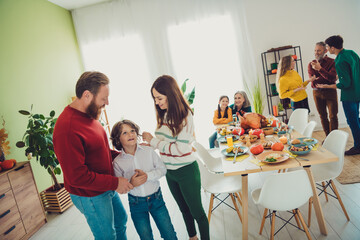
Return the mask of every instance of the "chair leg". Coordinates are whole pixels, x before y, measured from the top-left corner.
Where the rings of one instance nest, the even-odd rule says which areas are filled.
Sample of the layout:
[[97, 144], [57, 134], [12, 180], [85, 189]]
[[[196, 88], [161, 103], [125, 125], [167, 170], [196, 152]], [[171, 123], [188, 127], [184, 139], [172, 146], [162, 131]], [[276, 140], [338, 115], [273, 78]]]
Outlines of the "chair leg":
[[274, 240], [275, 229], [275, 225], [276, 211], [274, 211], [272, 212], [271, 227], [270, 240]]
[[[237, 197], [237, 199], [239, 202], [241, 207], [242, 205], [241, 197], [240, 197], [241, 195], [240, 191], [239, 193], [235, 193]], [[240, 194], [240, 195], [239, 195]]]
[[311, 214], [312, 210], [311, 212], [312, 208], [312, 204], [313, 200], [311, 196], [309, 199], [308, 208], [308, 227], [310, 227], [311, 223]]
[[326, 188], [325, 182], [322, 182], [322, 184], [324, 192], [325, 197], [327, 202], [328, 202], [328, 198]]
[[295, 210], [292, 210], [292, 211], [294, 215], [295, 221], [296, 219], [297, 226], [301, 229], [302, 229], [300, 223], [298, 216], [299, 215], [297, 215]]
[[261, 236], [262, 232], [264, 226], [265, 220], [268, 210], [266, 207], [264, 210], [264, 212], [260, 228], [260, 229], [259, 233]]
[[210, 223], [211, 216], [212, 212], [213, 204], [215, 195], [212, 193], [210, 199], [209, 209], [208, 216], [208, 222]]
[[299, 217], [304, 229], [308, 239], [310, 240], [312, 239], [309, 232], [305, 222], [299, 210], [300, 209], [297, 209], [295, 210]]
[[241, 214], [238, 207], [235, 199], [232, 193], [230, 194], [229, 194], [231, 198], [237, 213], [239, 217], [241, 223], [242, 223], [242, 219]]
[[330, 182], [333, 188], [334, 192], [337, 197], [338, 200], [345, 215], [348, 221], [350, 221], [350, 219], [348, 215], [344, 205], [339, 194], [335, 185], [333, 181], [331, 179]]

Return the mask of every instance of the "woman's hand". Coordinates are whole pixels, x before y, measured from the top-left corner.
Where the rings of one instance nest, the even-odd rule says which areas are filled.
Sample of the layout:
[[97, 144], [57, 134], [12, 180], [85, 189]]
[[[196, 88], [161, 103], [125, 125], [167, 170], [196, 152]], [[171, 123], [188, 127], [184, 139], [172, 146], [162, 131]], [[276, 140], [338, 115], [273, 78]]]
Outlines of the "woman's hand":
[[151, 133], [147, 132], [143, 132], [142, 135], [143, 141], [145, 141], [149, 143], [150, 143], [153, 137]]
[[299, 91], [304, 90], [307, 88], [303, 86], [298, 88], [297, 88], [293, 90], [294, 93]]
[[317, 79], [315, 75], [312, 75], [314, 76], [310, 76], [312, 77], [308, 80], [306, 81], [312, 82], [316, 80]]

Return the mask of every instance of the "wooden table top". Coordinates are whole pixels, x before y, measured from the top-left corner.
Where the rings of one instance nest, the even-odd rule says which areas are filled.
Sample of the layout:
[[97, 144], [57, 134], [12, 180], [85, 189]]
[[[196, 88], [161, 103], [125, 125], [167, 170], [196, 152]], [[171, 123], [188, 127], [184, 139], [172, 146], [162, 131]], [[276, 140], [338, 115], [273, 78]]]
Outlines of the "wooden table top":
[[[222, 153], [221, 155], [221, 150], [228, 146], [225, 144], [220, 144], [220, 149], [212, 149], [209, 151], [212, 156], [217, 157], [221, 157], [222, 161], [222, 164], [225, 176], [238, 175], [267, 171], [273, 171], [281, 169], [293, 168], [302, 166], [306, 166], [325, 163], [338, 161], [338, 157], [334, 154], [321, 146], [319, 143], [317, 150], [312, 150], [309, 154], [305, 155], [299, 156], [298, 157], [304, 158], [309, 160], [303, 160], [299, 158], [290, 158], [283, 162], [275, 164], [266, 164], [259, 166], [251, 161], [258, 161], [254, 155], [248, 152], [249, 156], [241, 162], [236, 162], [235, 164], [231, 161], [224, 160], [226, 158]], [[303, 137], [302, 135], [295, 131], [292, 132], [292, 138], [296, 138]], [[260, 143], [260, 140], [257, 140], [254, 144]], [[284, 150], [289, 146], [286, 143]], [[275, 140], [278, 137], [274, 135]], [[263, 151], [266, 152], [267, 150]]]

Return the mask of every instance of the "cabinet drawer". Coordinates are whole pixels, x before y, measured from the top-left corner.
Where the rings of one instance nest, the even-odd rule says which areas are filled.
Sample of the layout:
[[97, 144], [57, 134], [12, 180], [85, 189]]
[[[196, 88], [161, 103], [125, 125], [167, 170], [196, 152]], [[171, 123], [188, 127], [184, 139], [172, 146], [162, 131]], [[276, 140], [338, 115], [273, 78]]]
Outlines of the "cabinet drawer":
[[8, 175], [14, 193], [14, 197], [16, 201], [25, 229], [27, 233], [32, 232], [40, 223], [44, 221], [45, 217], [43, 209], [40, 201], [39, 194], [36, 187], [30, 165], [27, 164], [22, 167], [11, 172]]
[[0, 233], [0, 239], [5, 240], [18, 240], [22, 238], [25, 234], [25, 230], [21, 221], [20, 221], [16, 223], [3, 232]]
[[[0, 216], [6, 211], [16, 205], [15, 198], [14, 200], [13, 192], [10, 190], [0, 195]], [[1, 218], [0, 217], [0, 222], [2, 222]]]
[[1, 175], [0, 178], [0, 195], [1, 195], [5, 192], [10, 189], [10, 185], [7, 174], [3, 174], [5, 175]]
[[[17, 206], [12, 206], [14, 207], [10, 208], [6, 211], [0, 213], [0, 220], [1, 224], [0, 225], [0, 233], [4, 233], [5, 232], [13, 226], [19, 221], [21, 221], [19, 212], [18, 211]], [[0, 239], [2, 239], [1, 237]]]

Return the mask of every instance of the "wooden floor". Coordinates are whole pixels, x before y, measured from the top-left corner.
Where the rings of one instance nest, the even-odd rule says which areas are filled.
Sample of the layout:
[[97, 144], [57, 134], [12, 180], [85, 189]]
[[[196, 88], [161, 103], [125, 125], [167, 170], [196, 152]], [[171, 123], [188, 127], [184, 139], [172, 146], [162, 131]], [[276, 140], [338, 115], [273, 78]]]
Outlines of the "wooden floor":
[[[310, 229], [310, 233], [313, 239], [335, 239], [351, 240], [360, 239], [360, 183], [343, 185], [335, 180], [336, 187], [337, 187], [351, 220], [348, 222], [345, 217], [337, 200], [330, 197], [327, 203], [324, 196], [320, 196], [320, 201], [322, 205], [328, 232], [327, 236], [321, 235], [316, 221], [315, 212], [312, 212], [312, 223]], [[41, 228], [31, 239], [41, 240], [72, 239], [77, 240], [94, 239], [83, 215], [73, 206], [62, 214], [48, 214], [48, 223]], [[222, 204], [213, 213], [210, 224], [210, 234], [212, 239], [225, 240], [240, 239], [242, 230], [240, 221], [235, 211]], [[251, 191], [262, 186], [264, 179], [273, 172], [263, 172], [265, 173], [249, 174], [249, 239], [269, 239], [270, 227], [269, 221], [265, 223], [265, 227], [262, 236], [258, 234], [263, 211], [262, 207], [255, 205], [251, 198]], [[168, 189], [165, 178], [161, 178], [161, 183], [164, 199], [166, 203], [179, 240], [184, 240], [188, 238], [181, 214]], [[305, 233], [287, 224], [275, 237], [275, 239], [306, 239]], [[127, 234], [129, 240], [139, 239], [129, 215]], [[206, 213], [209, 205], [209, 194], [202, 191], [202, 200]], [[306, 204], [299, 209], [306, 220], [308, 216], [308, 209]], [[126, 195], [121, 195], [122, 201], [128, 213], [129, 209]], [[313, 137], [317, 138], [321, 142], [324, 137], [321, 132], [314, 132]], [[153, 222], [154, 239], [161, 239], [156, 227]], [[352, 146], [352, 137], [350, 136], [347, 149]], [[280, 220], [277, 219], [276, 229], [280, 226]], [[231, 205], [233, 204], [229, 198], [226, 202]], [[289, 214], [281, 213], [281, 217], [285, 217]], [[360, 156], [352, 156], [353, 159], [359, 158], [360, 162]]]

